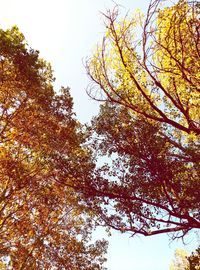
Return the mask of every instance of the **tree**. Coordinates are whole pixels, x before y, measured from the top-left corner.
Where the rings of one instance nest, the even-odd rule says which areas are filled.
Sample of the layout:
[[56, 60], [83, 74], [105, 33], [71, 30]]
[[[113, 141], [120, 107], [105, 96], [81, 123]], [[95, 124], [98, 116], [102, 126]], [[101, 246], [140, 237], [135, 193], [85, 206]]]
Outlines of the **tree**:
[[[199, 150], [200, 140], [200, 92], [199, 88], [200, 70], [200, 40], [199, 7], [197, 2], [181, 0], [173, 5], [164, 6], [163, 1], [155, 0], [150, 3], [145, 20], [139, 12], [131, 18], [127, 16], [122, 20], [118, 21], [118, 10], [110, 11], [105, 15], [107, 31], [103, 39], [102, 45], [98, 45], [95, 53], [88, 61], [86, 67], [92, 83], [87, 93], [97, 100], [104, 101], [99, 116], [94, 119], [91, 128], [94, 154], [98, 153], [103, 156], [109, 156], [113, 161], [113, 167], [108, 164], [96, 170], [96, 178], [88, 184], [91, 188], [87, 195], [90, 203], [95, 209], [101, 223], [108, 226], [121, 231], [142, 234], [146, 236], [172, 232], [174, 237], [181, 237], [193, 228], [200, 229], [199, 190], [200, 154]], [[139, 30], [138, 21], [142, 21], [142, 31]], [[95, 206], [91, 201], [95, 198]], [[141, 39], [137, 36], [141, 34]]]
[[93, 224], [80, 193], [72, 189], [73, 183], [81, 183], [88, 174], [93, 166], [89, 151], [83, 146], [84, 138], [80, 125], [75, 119], [72, 109], [73, 104], [68, 89], [62, 88], [59, 95], [53, 91], [53, 78], [50, 65], [39, 57], [39, 52], [29, 48], [23, 36], [16, 26], [6, 31], [0, 29], [0, 166], [0, 257], [2, 266], [6, 264], [8, 269], [103, 269], [104, 255], [106, 248], [106, 241], [91, 242], [91, 231]]
[[187, 256], [187, 252], [186, 251], [181, 249], [177, 249], [175, 252], [175, 258], [172, 263], [170, 267], [170, 270], [196, 270], [200, 269], [200, 249], [198, 248], [189, 256]]
[[187, 259], [187, 253], [186, 251], [181, 249], [177, 249], [175, 252], [175, 260], [174, 258], [173, 262], [170, 267], [170, 270], [189, 270], [189, 263]]
[[199, 247], [194, 251], [196, 252], [192, 252], [192, 254], [186, 259], [188, 259], [190, 268], [188, 269], [193, 270], [199, 270], [200, 268], [200, 247]]
[[179, 1], [176, 5], [159, 10], [161, 1], [156, 0], [151, 2], [143, 26], [142, 40], [136, 39], [137, 23], [141, 15], [139, 14], [130, 19], [126, 18], [120, 23], [117, 22], [118, 11], [109, 12], [105, 14], [107, 31], [101, 46], [98, 46], [95, 55], [87, 62], [87, 69], [90, 77], [95, 84], [89, 88], [89, 93], [94, 98], [102, 100], [101, 92], [99, 97], [93, 91], [96, 86], [100, 87], [108, 100], [125, 106], [130, 109], [134, 115], [143, 115], [145, 118], [166, 124], [165, 126], [187, 133], [200, 134], [199, 119], [199, 62], [196, 60], [199, 59], [199, 9], [195, 4], [196, 2]]

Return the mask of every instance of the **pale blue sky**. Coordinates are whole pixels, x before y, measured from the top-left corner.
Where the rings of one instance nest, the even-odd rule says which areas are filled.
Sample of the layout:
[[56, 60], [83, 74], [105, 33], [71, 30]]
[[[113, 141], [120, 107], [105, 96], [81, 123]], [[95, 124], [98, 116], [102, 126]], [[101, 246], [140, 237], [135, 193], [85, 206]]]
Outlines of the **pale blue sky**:
[[[102, 37], [104, 30], [102, 17], [99, 11], [104, 11], [108, 8], [112, 8], [115, 4], [110, 0], [37, 0], [33, 1], [23, 0], [0, 0], [0, 23], [1, 27], [6, 28], [16, 24], [24, 34], [28, 42], [31, 47], [40, 51], [42, 57], [51, 63], [55, 72], [56, 82], [56, 89], [62, 85], [71, 87], [71, 93], [74, 99], [74, 108], [77, 114], [78, 119], [83, 123], [89, 121], [98, 111], [98, 104], [87, 96], [85, 92], [88, 82], [83, 64], [84, 59], [91, 54], [91, 51], [94, 46]], [[110, 239], [110, 244], [108, 252], [108, 261], [106, 265], [109, 270], [168, 270], [175, 248], [183, 246], [181, 241], [170, 244], [168, 236], [157, 236], [149, 238], [139, 237], [130, 238], [115, 231]], [[142, 0], [138, 1], [130, 0], [115, 0], [118, 4], [122, 5], [122, 10], [124, 13], [128, 10], [132, 11], [137, 8], [145, 10], [150, 0]], [[189, 244], [184, 248], [190, 250], [195, 247], [195, 238], [186, 239]], [[101, 237], [105, 235], [100, 228], [95, 237]]]

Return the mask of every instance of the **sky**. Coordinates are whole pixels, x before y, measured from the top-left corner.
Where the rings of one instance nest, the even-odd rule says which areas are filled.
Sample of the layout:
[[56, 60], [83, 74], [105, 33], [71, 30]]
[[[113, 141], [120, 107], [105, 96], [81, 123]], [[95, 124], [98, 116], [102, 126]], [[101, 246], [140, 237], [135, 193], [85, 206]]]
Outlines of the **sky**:
[[[0, 0], [0, 26], [4, 29], [17, 25], [26, 38], [31, 47], [40, 51], [41, 57], [51, 63], [56, 77], [55, 88], [58, 89], [62, 86], [70, 86], [74, 104], [74, 110], [79, 121], [83, 123], [89, 122], [94, 115], [98, 113], [99, 104], [88, 97], [85, 91], [89, 83], [83, 63], [91, 54], [92, 50], [97, 42], [101, 40], [105, 29], [100, 11], [104, 12], [108, 9], [113, 8], [117, 2], [121, 7], [122, 14], [128, 11], [131, 13], [137, 8], [146, 10], [149, 0], [115, 0], [115, 2], [110, 0], [36, 0], [32, 1], [26, 0]], [[141, 237], [137, 237], [132, 238], [128, 235], [117, 232], [113, 232], [112, 237], [108, 238], [110, 243], [107, 256], [108, 260], [105, 266], [110, 270], [168, 270], [176, 248], [183, 248], [190, 252], [196, 248], [197, 244], [197, 238], [195, 234], [191, 234], [185, 239], [187, 245], [183, 245], [182, 241], [175, 241], [171, 243], [168, 236], [164, 235], [156, 236], [148, 238]], [[102, 229], [98, 229], [95, 235], [96, 238], [107, 237]]]

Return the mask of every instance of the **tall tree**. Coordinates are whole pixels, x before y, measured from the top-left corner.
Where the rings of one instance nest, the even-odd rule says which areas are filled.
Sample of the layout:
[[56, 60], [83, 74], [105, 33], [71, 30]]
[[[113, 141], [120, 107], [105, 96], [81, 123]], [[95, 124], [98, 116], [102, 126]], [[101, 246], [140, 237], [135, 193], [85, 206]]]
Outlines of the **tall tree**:
[[61, 88], [60, 94], [56, 94], [53, 89], [53, 78], [50, 65], [39, 57], [39, 52], [29, 48], [23, 36], [16, 27], [5, 31], [0, 29], [0, 172], [0, 257], [2, 265], [6, 263], [8, 269], [103, 269], [104, 255], [106, 248], [106, 241], [98, 241], [94, 244], [91, 243], [91, 230], [93, 226], [92, 220], [87, 214], [86, 208], [80, 194], [69, 187], [77, 183], [82, 182], [90, 173], [92, 165], [89, 151], [83, 147], [84, 137], [79, 124], [75, 119], [72, 109], [72, 100], [68, 89]]
[[[154, 0], [150, 4], [145, 18], [139, 12], [131, 18], [127, 16], [122, 20], [118, 21], [118, 10], [110, 11], [105, 15], [107, 29], [102, 44], [97, 46], [96, 52], [87, 63], [87, 70], [92, 82], [88, 92], [94, 99], [104, 101], [99, 116], [94, 119], [93, 123], [92, 148], [103, 156], [110, 156], [113, 161], [113, 167], [108, 164], [96, 170], [96, 179], [90, 182], [91, 189], [88, 193], [88, 197], [96, 198], [94, 207], [102, 223], [123, 232], [128, 231], [135, 234], [151, 235], [174, 232], [174, 237], [183, 236], [193, 228], [200, 229], [199, 179], [200, 167], [200, 153], [199, 149], [200, 141], [200, 91], [199, 87], [200, 77], [200, 26], [199, 17], [200, 11], [197, 1], [191, 1], [181, 0], [172, 5], [164, 6], [163, 1]], [[138, 20], [142, 25], [142, 32], [139, 28]]]
[[[99, 45], [93, 57], [88, 61], [87, 66], [88, 74], [94, 83], [88, 91], [93, 97], [102, 100], [102, 91], [107, 99], [130, 108], [134, 115], [141, 115], [148, 119], [163, 123], [169, 128], [178, 130], [186, 135], [191, 133], [200, 134], [199, 117], [199, 60], [199, 14], [199, 9], [195, 1], [179, 1], [173, 6], [160, 9], [161, 0], [155, 0], [150, 3], [146, 17], [143, 23], [142, 36], [141, 41], [137, 36], [137, 32], [139, 32], [138, 23], [142, 15], [137, 14], [130, 18], [126, 18], [120, 22], [117, 21], [118, 15], [118, 10], [105, 14], [107, 31], [101, 46]], [[100, 87], [101, 91], [99, 97], [96, 91], [96, 87]]]

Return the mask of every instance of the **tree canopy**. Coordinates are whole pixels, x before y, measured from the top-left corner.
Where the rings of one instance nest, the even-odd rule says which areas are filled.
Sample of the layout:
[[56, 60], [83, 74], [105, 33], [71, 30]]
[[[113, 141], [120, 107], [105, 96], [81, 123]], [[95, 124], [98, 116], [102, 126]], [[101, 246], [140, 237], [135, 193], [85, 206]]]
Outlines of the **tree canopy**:
[[88, 150], [82, 146], [84, 138], [80, 128], [80, 124], [76, 121], [72, 108], [73, 103], [68, 88], [62, 88], [60, 93], [56, 94], [53, 89], [53, 77], [50, 65], [39, 57], [39, 52], [29, 48], [23, 36], [16, 26], [5, 31], [0, 29], [0, 179], [0, 255], [2, 270], [4, 264], [7, 269], [78, 269], [103, 269], [104, 257], [106, 250], [106, 241], [91, 242], [91, 231], [93, 223], [86, 210], [85, 204], [81, 199], [80, 193], [69, 187], [74, 183], [82, 182], [90, 173], [92, 166], [90, 154]]
[[200, 268], [200, 247], [199, 247], [193, 252], [192, 253], [188, 258], [187, 258], [189, 262], [189, 266], [190, 266], [189, 270], [199, 270]]
[[92, 190], [89, 195], [91, 204], [94, 197], [96, 198], [94, 207], [99, 218], [99, 222], [121, 231], [142, 234], [146, 236], [172, 232], [174, 237], [182, 237], [193, 228], [200, 229], [199, 199], [200, 159], [200, 91], [199, 87], [200, 77], [200, 24], [199, 17], [200, 11], [197, 1], [191, 1], [181, 0], [172, 5], [166, 2], [155, 0], [150, 3], [146, 16], [138, 12], [131, 17], [127, 15], [124, 19], [119, 19], [119, 12], [117, 8], [105, 14], [106, 32], [102, 42], [96, 49], [93, 55], [87, 62], [86, 66], [91, 82], [88, 92], [93, 98], [103, 102], [100, 113], [93, 121], [91, 129], [92, 133], [90, 140], [95, 155], [99, 154], [105, 157], [110, 157], [108, 164], [96, 169], [96, 178], [90, 183]]
[[175, 258], [171, 264], [170, 266], [170, 270], [199, 270], [200, 268], [200, 248], [198, 248], [189, 256], [187, 256], [187, 252], [186, 251], [181, 249], [177, 249], [175, 252]]
[[[39, 57], [39, 52], [29, 47], [23, 35], [16, 27], [6, 30], [0, 29], [0, 211], [0, 269], [44, 269], [99, 270], [103, 269], [107, 244], [104, 240], [91, 243], [92, 229], [99, 224], [124, 232], [148, 236], [164, 233], [173, 233], [173, 238], [182, 237], [192, 229], [200, 229], [200, 192], [199, 188], [200, 170], [200, 25], [200, 7], [197, 1], [180, 0], [171, 5], [166, 1], [152, 0], [145, 16], [138, 12], [119, 21], [119, 12], [117, 8], [105, 14], [106, 32], [102, 42], [88, 61], [86, 67], [92, 83], [88, 90], [89, 95], [102, 102], [100, 113], [94, 118], [90, 127], [84, 129], [76, 119], [73, 110], [73, 102], [68, 88], [62, 87], [59, 92], [55, 92], [53, 86], [54, 79], [50, 64]], [[198, 250], [187, 259], [191, 267], [195, 269], [199, 251]], [[109, 162], [101, 166], [98, 157]]]
[[[158, 122], [164, 123], [173, 130], [177, 129], [186, 133], [200, 134], [199, 119], [199, 60], [199, 20], [199, 9], [195, 1], [178, 1], [178, 3], [169, 7], [162, 7], [160, 0], [155, 0], [150, 3], [145, 20], [141, 14], [135, 14], [131, 18], [127, 17], [122, 21], [118, 21], [118, 10], [109, 11], [105, 16], [107, 30], [101, 45], [97, 46], [97, 50], [87, 64], [88, 73], [94, 84], [90, 87], [88, 92], [94, 98], [102, 100], [102, 91], [105, 95], [105, 98], [109, 100], [125, 106], [131, 110], [134, 115], [141, 115], [148, 119]], [[138, 28], [138, 21], [142, 20], [142, 27], [141, 39], [137, 36]], [[101, 90], [99, 96], [97, 92], [100, 87]]]
[[175, 252], [175, 258], [171, 264], [170, 266], [170, 270], [189, 270], [189, 263], [187, 259], [187, 253], [186, 251], [181, 249], [177, 249]]

